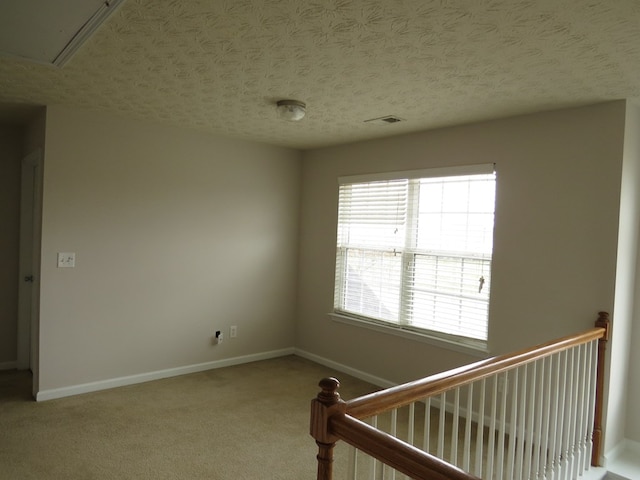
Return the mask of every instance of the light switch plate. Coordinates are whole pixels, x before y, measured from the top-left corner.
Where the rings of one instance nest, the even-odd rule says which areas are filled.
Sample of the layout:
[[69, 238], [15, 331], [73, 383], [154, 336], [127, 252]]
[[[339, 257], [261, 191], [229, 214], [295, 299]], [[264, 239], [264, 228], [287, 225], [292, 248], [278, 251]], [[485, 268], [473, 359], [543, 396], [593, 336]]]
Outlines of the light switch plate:
[[58, 268], [75, 268], [75, 252], [58, 252], [57, 263]]

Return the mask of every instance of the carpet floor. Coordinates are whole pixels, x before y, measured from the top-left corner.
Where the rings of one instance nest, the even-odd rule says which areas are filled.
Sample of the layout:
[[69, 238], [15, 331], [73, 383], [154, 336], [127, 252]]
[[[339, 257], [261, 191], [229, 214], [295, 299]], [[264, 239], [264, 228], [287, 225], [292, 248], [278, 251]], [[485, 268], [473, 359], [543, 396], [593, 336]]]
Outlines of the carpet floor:
[[[350, 399], [377, 389], [374, 385], [295, 356], [280, 358], [208, 371], [38, 403], [31, 399], [31, 378], [27, 372], [0, 372], [0, 480], [59, 479], [69, 480], [116, 479], [207, 479], [234, 480], [253, 479], [298, 480], [315, 478], [317, 448], [309, 432], [310, 401], [319, 391], [317, 384], [322, 377], [335, 376], [342, 381], [340, 392], [344, 399]], [[346, 446], [339, 444], [336, 448], [335, 471], [346, 471]]]

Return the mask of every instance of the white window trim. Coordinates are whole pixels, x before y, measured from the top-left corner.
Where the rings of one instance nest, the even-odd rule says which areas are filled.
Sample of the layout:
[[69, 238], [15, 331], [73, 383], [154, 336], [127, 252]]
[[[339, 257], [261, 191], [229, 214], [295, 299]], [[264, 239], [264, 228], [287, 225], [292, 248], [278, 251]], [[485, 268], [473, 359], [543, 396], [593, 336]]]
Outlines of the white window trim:
[[373, 174], [368, 174], [348, 176], [343, 176], [338, 178], [338, 185], [347, 184], [403, 179], [428, 178], [453, 176], [491, 174], [495, 172], [495, 164], [491, 163], [487, 164], [482, 164], [459, 166], [434, 168], [418, 170], [389, 172]]
[[470, 339], [462, 338], [458, 341], [447, 338], [442, 338], [435, 335], [431, 335], [425, 331], [418, 332], [401, 326], [357, 317], [340, 312], [329, 312], [328, 315], [333, 321], [344, 324], [354, 326], [409, 339], [465, 354], [479, 358], [487, 358], [490, 354], [486, 342], [481, 341], [475, 342]]

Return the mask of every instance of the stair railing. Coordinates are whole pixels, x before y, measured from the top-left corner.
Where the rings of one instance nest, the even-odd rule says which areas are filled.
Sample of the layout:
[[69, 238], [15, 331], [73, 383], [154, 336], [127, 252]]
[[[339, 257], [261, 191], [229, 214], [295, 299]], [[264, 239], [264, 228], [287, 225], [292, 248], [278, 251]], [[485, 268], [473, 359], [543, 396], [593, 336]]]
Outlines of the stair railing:
[[[325, 377], [319, 384], [322, 390], [312, 402], [310, 431], [318, 446], [318, 480], [333, 480], [333, 448], [340, 439], [352, 446], [354, 457], [350, 459], [350, 479], [358, 478], [356, 454], [360, 451], [374, 461], [367, 473], [372, 478], [396, 477], [396, 472], [409, 478], [421, 480], [455, 480], [552, 478], [575, 479], [592, 465], [597, 466], [601, 457], [601, 430], [605, 348], [609, 336], [610, 322], [608, 313], [600, 312], [595, 328], [510, 354], [495, 357], [346, 401], [338, 395], [339, 380]], [[403, 418], [402, 427], [404, 438], [398, 433], [398, 411]], [[389, 419], [378, 422], [385, 414]]]

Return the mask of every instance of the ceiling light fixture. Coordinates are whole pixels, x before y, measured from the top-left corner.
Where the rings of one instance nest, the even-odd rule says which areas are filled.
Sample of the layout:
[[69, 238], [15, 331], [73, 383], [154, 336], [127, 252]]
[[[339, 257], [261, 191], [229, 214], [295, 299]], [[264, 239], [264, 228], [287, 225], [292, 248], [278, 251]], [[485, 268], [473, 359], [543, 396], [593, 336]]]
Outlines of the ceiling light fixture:
[[281, 100], [277, 102], [277, 110], [279, 117], [288, 121], [299, 121], [305, 116], [306, 112], [306, 104], [302, 102], [295, 100]]

